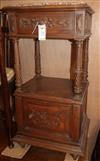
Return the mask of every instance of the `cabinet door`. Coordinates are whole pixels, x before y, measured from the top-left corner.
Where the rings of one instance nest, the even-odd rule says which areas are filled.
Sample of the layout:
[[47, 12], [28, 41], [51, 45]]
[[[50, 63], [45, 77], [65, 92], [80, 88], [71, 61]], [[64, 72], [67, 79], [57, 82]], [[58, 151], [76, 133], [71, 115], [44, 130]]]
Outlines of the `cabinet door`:
[[60, 105], [56, 103], [36, 100], [32, 99], [24, 99], [16, 98], [16, 102], [17, 106], [16, 110], [16, 114], [18, 126], [18, 130], [19, 132], [29, 136], [32, 137], [34, 137], [46, 139], [57, 141], [64, 143], [65, 143], [71, 140], [70, 135], [71, 125], [70, 127], [71, 119], [71, 111], [72, 105]]

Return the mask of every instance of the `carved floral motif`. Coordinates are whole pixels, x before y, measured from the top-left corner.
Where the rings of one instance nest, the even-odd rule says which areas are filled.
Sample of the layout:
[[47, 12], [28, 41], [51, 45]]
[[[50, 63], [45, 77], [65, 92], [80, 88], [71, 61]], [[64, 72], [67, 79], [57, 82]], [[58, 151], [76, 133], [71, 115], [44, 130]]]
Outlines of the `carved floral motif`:
[[66, 29], [70, 29], [70, 23], [71, 25], [70, 20], [71, 22], [70, 17], [68, 18], [69, 17], [60, 19], [57, 18], [47, 17], [40, 18], [42, 17], [27, 18], [23, 18], [25, 17], [21, 18], [20, 17], [19, 24], [20, 28], [23, 28], [24, 26], [24, 29], [29, 27], [34, 28], [38, 22], [38, 24], [46, 24], [47, 28], [50, 28], [58, 26], [66, 27]]
[[54, 129], [60, 127], [61, 124], [63, 120], [62, 113], [61, 112], [57, 112], [53, 114], [50, 114], [50, 112], [44, 111], [40, 111], [34, 108], [34, 110], [33, 108], [31, 112], [28, 116], [28, 118], [32, 123], [32, 125], [37, 127], [42, 128]]

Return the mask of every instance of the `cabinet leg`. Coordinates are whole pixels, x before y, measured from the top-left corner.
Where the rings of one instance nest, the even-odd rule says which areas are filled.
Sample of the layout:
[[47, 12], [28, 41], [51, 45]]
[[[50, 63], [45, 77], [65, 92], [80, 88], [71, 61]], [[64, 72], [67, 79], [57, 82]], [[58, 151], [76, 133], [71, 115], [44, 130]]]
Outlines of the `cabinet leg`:
[[5, 118], [5, 116], [3, 121], [6, 135], [7, 139], [8, 146], [11, 148], [13, 148], [14, 145], [12, 139], [11, 141], [12, 135], [12, 127], [10, 125], [10, 128], [7, 124], [7, 120]]
[[12, 129], [10, 128], [5, 127], [8, 129], [6, 129], [7, 131], [8, 140], [8, 144], [9, 148], [13, 148], [14, 146], [12, 139], [11, 141], [12, 135]]

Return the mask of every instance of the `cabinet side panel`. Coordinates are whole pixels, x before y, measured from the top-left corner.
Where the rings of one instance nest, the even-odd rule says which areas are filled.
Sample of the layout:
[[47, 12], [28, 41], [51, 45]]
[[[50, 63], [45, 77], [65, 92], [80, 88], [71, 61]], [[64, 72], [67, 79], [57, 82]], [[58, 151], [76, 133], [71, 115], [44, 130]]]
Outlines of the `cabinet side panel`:
[[73, 107], [71, 111], [71, 115], [70, 119], [71, 121], [70, 126], [71, 130], [70, 131], [71, 133], [70, 134], [73, 141], [79, 141], [80, 137], [80, 131], [81, 121], [80, 122], [81, 118], [80, 114], [81, 116], [80, 110], [81, 112], [81, 108], [80, 105], [73, 105]]

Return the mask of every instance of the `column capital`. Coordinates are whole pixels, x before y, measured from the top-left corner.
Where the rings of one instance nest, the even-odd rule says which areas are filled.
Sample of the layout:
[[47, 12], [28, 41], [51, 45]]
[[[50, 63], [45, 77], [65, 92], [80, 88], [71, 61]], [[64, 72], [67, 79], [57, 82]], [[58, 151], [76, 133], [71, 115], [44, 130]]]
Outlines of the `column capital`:
[[73, 41], [75, 42], [74, 43], [77, 45], [82, 45], [84, 41], [84, 39], [77, 39]]

